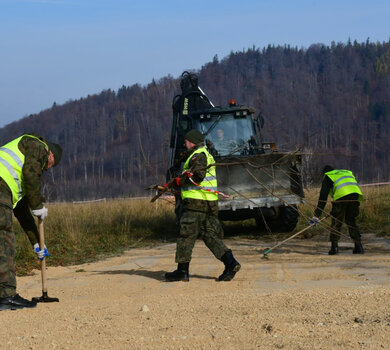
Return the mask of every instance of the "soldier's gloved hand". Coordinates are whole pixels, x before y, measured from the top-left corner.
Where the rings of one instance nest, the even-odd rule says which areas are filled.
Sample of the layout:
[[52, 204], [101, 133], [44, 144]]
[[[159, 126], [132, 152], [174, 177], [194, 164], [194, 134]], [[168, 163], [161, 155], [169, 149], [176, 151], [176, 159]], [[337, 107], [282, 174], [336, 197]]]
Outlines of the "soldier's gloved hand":
[[44, 220], [48, 215], [48, 209], [44, 206], [40, 209], [38, 209], [32, 210], [32, 214], [42, 220]]
[[40, 249], [39, 243], [35, 243], [33, 247], [34, 251], [37, 255], [38, 259], [43, 260], [45, 256], [49, 256], [50, 255], [47, 249], [46, 245], [45, 245], [43, 250]]
[[319, 218], [315, 216], [313, 216], [311, 220], [309, 222], [310, 225], [312, 225], [316, 226], [318, 224], [319, 220]]

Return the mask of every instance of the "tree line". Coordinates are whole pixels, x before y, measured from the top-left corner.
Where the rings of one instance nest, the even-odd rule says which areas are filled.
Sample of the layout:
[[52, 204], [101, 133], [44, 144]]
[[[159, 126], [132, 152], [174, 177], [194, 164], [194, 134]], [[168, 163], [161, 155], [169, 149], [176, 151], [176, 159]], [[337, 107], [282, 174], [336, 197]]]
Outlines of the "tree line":
[[[261, 49], [255, 47], [230, 54], [221, 60], [217, 56], [198, 70], [194, 71], [198, 76], [200, 86], [215, 105], [225, 105], [234, 97], [238, 104], [248, 105], [263, 113], [265, 120], [262, 137], [264, 141], [275, 141], [281, 150], [292, 150], [301, 149], [305, 155], [305, 175], [308, 182], [319, 181], [321, 167], [326, 163], [353, 170], [361, 183], [376, 180], [388, 180], [389, 165], [390, 58], [390, 42], [374, 43], [368, 41], [362, 42], [333, 43], [329, 46], [321, 44], [314, 44], [307, 48], [284, 46], [269, 46]], [[23, 133], [34, 132], [62, 145], [64, 150], [62, 163], [46, 175], [44, 191], [47, 200], [81, 200], [105, 197], [126, 197], [146, 194], [144, 188], [153, 183], [163, 183], [168, 165], [168, 154], [170, 130], [172, 121], [172, 101], [174, 96], [180, 93], [180, 79], [168, 76], [144, 86], [138, 84], [123, 86], [116, 91], [108, 90], [60, 105], [55, 104], [50, 108], [12, 123], [0, 129], [1, 145]]]

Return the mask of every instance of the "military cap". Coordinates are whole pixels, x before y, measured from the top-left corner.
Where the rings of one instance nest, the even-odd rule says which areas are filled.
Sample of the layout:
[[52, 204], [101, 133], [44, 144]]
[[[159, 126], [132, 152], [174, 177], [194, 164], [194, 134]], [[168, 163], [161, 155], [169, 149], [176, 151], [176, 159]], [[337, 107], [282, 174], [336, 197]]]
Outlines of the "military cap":
[[191, 130], [185, 134], [185, 139], [195, 144], [203, 143], [204, 141], [204, 135], [199, 131], [195, 129], [193, 129]]
[[49, 150], [53, 153], [54, 157], [54, 166], [55, 166], [60, 162], [62, 154], [62, 150], [61, 146], [55, 143], [47, 142], [47, 144], [49, 148]]

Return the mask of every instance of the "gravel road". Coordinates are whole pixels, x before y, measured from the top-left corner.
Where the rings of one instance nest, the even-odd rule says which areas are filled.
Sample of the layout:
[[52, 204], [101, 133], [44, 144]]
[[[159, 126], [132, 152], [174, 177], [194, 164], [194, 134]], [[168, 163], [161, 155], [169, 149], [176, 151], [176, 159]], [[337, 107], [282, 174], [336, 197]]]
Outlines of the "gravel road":
[[[166, 283], [163, 278], [164, 272], [174, 269], [174, 243], [151, 248], [129, 250], [122, 255], [94, 263], [68, 267], [50, 267], [47, 271], [49, 296], [60, 298], [60, 303], [40, 304], [34, 310], [0, 311], [0, 349], [262, 349], [390, 349], [390, 240], [375, 238], [371, 235], [365, 235], [366, 255], [352, 255], [352, 242], [342, 242], [339, 256], [327, 256], [328, 242], [317, 237], [309, 239], [295, 239], [269, 254], [269, 259], [263, 259], [263, 251], [277, 241], [235, 238], [226, 240], [243, 267], [232, 282], [216, 282], [215, 278], [223, 271], [223, 264], [215, 259], [200, 240], [196, 244], [190, 268], [190, 282]], [[41, 295], [39, 270], [34, 275], [18, 278], [18, 293], [27, 298]]]

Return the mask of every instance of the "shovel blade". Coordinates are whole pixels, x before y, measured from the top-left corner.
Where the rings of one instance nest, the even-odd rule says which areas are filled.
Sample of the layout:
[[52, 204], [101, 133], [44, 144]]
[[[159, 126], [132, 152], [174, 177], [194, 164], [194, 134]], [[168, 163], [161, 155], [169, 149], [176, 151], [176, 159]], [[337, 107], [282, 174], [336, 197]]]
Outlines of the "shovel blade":
[[54, 297], [49, 297], [47, 294], [47, 292], [43, 292], [43, 295], [40, 297], [36, 297], [32, 298], [32, 301], [39, 302], [47, 303], [52, 302], [59, 302], [59, 299]]

